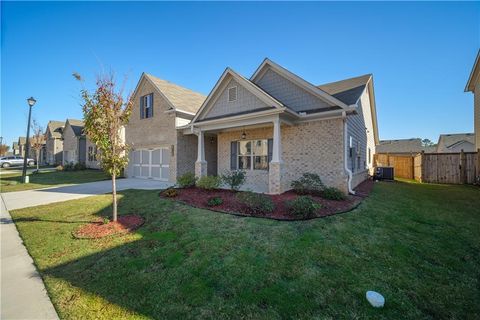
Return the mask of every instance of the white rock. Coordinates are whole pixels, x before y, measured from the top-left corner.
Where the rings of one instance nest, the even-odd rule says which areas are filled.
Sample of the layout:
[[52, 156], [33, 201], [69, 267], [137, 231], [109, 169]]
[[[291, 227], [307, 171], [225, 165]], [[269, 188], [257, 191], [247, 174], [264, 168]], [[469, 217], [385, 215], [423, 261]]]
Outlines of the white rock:
[[374, 291], [367, 291], [366, 294], [366, 298], [373, 307], [379, 308], [383, 307], [385, 302], [385, 298], [379, 293]]

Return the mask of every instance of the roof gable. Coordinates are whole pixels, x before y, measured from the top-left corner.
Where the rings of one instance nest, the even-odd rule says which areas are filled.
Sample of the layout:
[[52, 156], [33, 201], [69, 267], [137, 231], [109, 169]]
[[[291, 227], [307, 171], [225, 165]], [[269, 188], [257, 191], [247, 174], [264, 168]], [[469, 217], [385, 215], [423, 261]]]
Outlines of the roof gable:
[[204, 95], [173, 83], [156, 77], [147, 73], [143, 73], [132, 96], [133, 98], [136, 94], [143, 81], [149, 81], [161, 96], [170, 104], [171, 108], [181, 112], [189, 113], [193, 115], [196, 113], [206, 98]]
[[[202, 119], [206, 119], [211, 116], [214, 117], [218, 117], [220, 110], [215, 110], [216, 102], [220, 99], [225, 98], [227, 89], [234, 86], [237, 86], [237, 101], [231, 104], [233, 108], [226, 113], [224, 112], [220, 115], [226, 117], [247, 111], [253, 111], [268, 108], [284, 108], [283, 104], [274, 98], [257, 86], [245, 78], [229, 68], [226, 68], [214, 87], [192, 121], [193, 122]], [[242, 104], [248, 101], [250, 102], [249, 106]], [[239, 100], [243, 97], [243, 101]]]
[[84, 122], [80, 120], [72, 119], [67, 119], [65, 125], [65, 130], [69, 125], [76, 136], [78, 137], [83, 135], [84, 134], [83, 129], [84, 131]]
[[316, 86], [321, 89], [347, 104], [348, 105], [355, 104], [361, 96], [367, 85], [372, 77], [373, 76], [369, 74], [356, 77], [342, 80], [325, 84], [320, 85]]
[[473, 66], [471, 71], [464, 91], [467, 92], [473, 92], [475, 88], [475, 85], [479, 76], [480, 76], [480, 49], [479, 49]]
[[63, 129], [66, 122], [50, 120], [52, 121], [49, 121], [47, 127], [47, 131], [50, 135], [51, 137], [56, 138], [61, 138]]
[[290, 81], [297, 86], [303, 89], [307, 92], [315, 96], [323, 101], [330, 106], [337, 106], [341, 108], [345, 108], [349, 107], [346, 104], [319, 88], [306, 81], [300, 77], [291, 72], [272, 61], [266, 58], [262, 63], [257, 69], [250, 79], [252, 82], [257, 83], [268, 70], [270, 69], [282, 77]]
[[473, 146], [475, 145], [475, 135], [472, 133], [460, 133], [458, 134], [441, 134], [439, 137], [437, 149], [438, 152], [441, 152], [459, 145], [459, 144], [467, 142]]

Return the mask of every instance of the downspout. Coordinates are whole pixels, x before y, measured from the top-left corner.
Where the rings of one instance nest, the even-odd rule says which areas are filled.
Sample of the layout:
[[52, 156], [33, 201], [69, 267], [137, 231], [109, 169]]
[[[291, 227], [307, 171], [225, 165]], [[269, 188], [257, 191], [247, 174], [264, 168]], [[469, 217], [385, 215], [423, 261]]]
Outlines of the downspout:
[[346, 112], [344, 111], [343, 110], [342, 115], [344, 131], [344, 144], [345, 148], [344, 153], [344, 167], [346, 172], [348, 176], [347, 185], [348, 183], [348, 190], [349, 194], [355, 194], [355, 192], [352, 188], [351, 183], [352, 185], [352, 178], [353, 174], [351, 170], [348, 167], [348, 134], [347, 130], [348, 128], [346, 116]]

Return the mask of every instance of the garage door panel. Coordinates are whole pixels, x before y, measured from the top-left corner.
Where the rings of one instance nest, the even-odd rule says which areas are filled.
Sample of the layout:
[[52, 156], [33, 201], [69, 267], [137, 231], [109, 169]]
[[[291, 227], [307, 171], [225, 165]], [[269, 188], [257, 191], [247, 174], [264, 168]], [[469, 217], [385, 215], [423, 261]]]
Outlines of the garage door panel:
[[163, 149], [162, 152], [162, 165], [169, 165], [170, 159], [170, 154], [168, 150], [169, 149]]
[[162, 177], [163, 179], [167, 179], [168, 181], [169, 177], [169, 167], [162, 167], [161, 169]]
[[152, 164], [154, 165], [158, 165], [160, 164], [160, 160], [161, 156], [160, 158], [161, 150], [159, 149], [157, 149], [152, 151]]
[[133, 151], [132, 163], [133, 169], [133, 176], [137, 177], [166, 180], [169, 180], [169, 168], [170, 154], [168, 148], [161, 148], [159, 149], [155, 149], [149, 150], [145, 149], [141, 149]]
[[150, 161], [149, 153], [151, 153], [147, 150], [142, 150], [141, 153], [142, 151], [142, 155], [141, 164], [143, 164], [148, 165]]
[[134, 176], [141, 176], [140, 169], [140, 168], [141, 167], [137, 166], [132, 167], [134, 168]]
[[135, 164], [139, 164], [140, 162], [140, 158], [141, 152], [139, 151], [134, 151], [133, 154], [133, 163]]
[[160, 171], [160, 167], [152, 167], [151, 170], [151, 174], [153, 178], [159, 179], [161, 178]]

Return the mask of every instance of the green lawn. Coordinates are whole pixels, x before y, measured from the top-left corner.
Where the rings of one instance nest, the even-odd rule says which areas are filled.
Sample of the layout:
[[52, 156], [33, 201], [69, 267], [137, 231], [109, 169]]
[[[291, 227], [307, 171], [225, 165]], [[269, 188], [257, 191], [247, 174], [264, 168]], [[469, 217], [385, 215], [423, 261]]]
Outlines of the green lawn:
[[80, 171], [70, 171], [48, 172], [42, 172], [34, 174], [29, 174], [30, 179], [30, 183], [26, 184], [21, 183], [21, 173], [4, 174], [0, 175], [0, 192], [9, 192], [27, 190], [43, 188], [65, 184], [72, 184], [90, 182], [108, 179], [110, 178], [100, 170], [82, 170]]
[[[196, 319], [313, 319], [478, 319], [480, 315], [480, 188], [464, 186], [429, 185], [397, 182], [376, 184], [372, 195], [352, 212], [304, 222], [284, 222], [255, 218], [245, 218], [193, 208], [172, 201], [159, 198], [156, 191], [133, 190], [122, 192], [119, 208], [121, 214], [133, 213], [142, 215], [147, 221], [135, 234], [98, 240], [74, 240], [70, 234], [83, 223], [110, 212], [110, 195], [99, 196], [11, 212], [19, 230], [45, 281], [48, 291], [61, 319], [115, 319], [119, 318]], [[367, 290], [378, 290], [387, 298], [384, 309], [373, 309], [364, 298]]]

